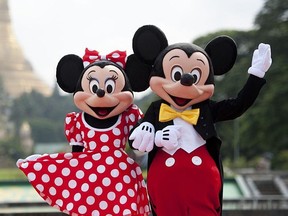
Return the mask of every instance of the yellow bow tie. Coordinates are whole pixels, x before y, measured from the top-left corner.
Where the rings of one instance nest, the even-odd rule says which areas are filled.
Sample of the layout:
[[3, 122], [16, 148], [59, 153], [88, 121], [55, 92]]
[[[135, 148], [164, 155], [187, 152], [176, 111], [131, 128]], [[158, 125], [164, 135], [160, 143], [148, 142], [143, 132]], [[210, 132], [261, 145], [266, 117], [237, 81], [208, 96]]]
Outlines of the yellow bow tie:
[[160, 108], [159, 119], [160, 122], [164, 122], [172, 120], [178, 117], [179, 117], [191, 124], [196, 125], [200, 113], [200, 109], [199, 108], [190, 110], [186, 110], [182, 112], [178, 112], [176, 111], [166, 104], [162, 103]]

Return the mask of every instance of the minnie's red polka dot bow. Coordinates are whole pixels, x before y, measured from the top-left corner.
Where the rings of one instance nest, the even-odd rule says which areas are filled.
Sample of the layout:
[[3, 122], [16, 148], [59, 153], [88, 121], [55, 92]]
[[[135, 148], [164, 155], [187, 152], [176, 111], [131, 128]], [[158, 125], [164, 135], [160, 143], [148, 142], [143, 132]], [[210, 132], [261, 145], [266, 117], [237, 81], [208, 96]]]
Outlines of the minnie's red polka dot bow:
[[125, 68], [126, 58], [126, 51], [121, 51], [117, 50], [110, 53], [106, 55], [103, 55], [99, 54], [99, 52], [95, 50], [89, 50], [87, 47], [85, 50], [85, 53], [82, 59], [83, 59], [83, 61], [84, 67], [96, 61], [103, 60], [108, 60], [113, 62], [119, 65], [123, 68]]

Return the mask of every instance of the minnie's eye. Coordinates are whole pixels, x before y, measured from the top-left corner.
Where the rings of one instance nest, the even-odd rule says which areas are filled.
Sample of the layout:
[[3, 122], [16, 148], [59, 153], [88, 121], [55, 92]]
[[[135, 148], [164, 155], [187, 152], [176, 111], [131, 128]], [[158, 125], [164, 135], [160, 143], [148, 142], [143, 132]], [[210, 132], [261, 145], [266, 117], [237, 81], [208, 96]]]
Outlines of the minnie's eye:
[[89, 84], [90, 91], [94, 94], [96, 94], [96, 92], [99, 88], [99, 84], [97, 80], [93, 79], [92, 79]]
[[179, 81], [180, 80], [183, 73], [183, 69], [181, 67], [177, 66], [176, 66], [172, 68], [171, 77], [171, 79], [175, 82]]
[[112, 79], [108, 79], [105, 84], [105, 88], [106, 92], [110, 94], [113, 93], [114, 93], [116, 84], [114, 80]]
[[197, 84], [199, 81], [201, 77], [201, 71], [198, 69], [193, 69], [191, 73], [190, 71], [190, 75], [194, 78], [194, 84]]

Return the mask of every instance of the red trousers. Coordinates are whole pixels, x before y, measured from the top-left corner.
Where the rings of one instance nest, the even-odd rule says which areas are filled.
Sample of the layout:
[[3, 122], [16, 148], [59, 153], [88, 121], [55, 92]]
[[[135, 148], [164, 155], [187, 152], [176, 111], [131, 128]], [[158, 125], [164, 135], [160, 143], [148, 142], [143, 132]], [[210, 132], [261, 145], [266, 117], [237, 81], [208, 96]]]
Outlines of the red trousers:
[[185, 152], [184, 150], [180, 149], [172, 156], [161, 150], [158, 151], [149, 168], [147, 180], [148, 190], [150, 197], [152, 206], [157, 215], [158, 216], [220, 216], [220, 204], [219, 195], [221, 187], [221, 179], [219, 171], [214, 161], [209, 154], [205, 145], [204, 145], [190, 153]]

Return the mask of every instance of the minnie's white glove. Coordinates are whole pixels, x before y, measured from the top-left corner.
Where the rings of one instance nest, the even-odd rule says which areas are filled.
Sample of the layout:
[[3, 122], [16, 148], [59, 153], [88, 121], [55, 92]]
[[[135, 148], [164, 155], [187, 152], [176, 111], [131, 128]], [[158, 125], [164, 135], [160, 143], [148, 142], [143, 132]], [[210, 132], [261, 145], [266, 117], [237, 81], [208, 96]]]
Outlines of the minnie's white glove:
[[172, 150], [177, 148], [179, 144], [178, 141], [179, 137], [180, 139], [181, 134], [180, 132], [181, 126], [170, 125], [161, 130], [157, 131], [155, 137], [155, 145], [159, 147], [162, 147], [168, 150]]
[[259, 43], [258, 49], [255, 50], [253, 54], [252, 60], [252, 64], [248, 71], [249, 74], [252, 74], [260, 78], [263, 78], [265, 74], [270, 67], [272, 63], [271, 54], [271, 49], [269, 44], [265, 44], [261, 43], [260, 45]]
[[132, 147], [140, 151], [141, 152], [149, 152], [153, 149], [154, 143], [155, 130], [153, 125], [151, 123], [147, 122], [143, 122], [136, 128], [134, 130], [131, 135], [130, 134], [129, 140], [134, 140], [132, 144]]

